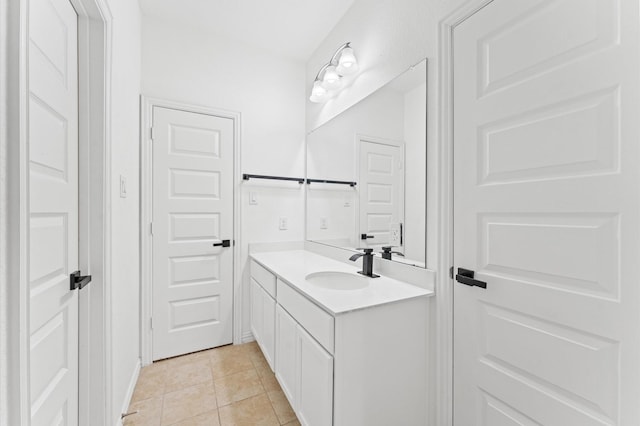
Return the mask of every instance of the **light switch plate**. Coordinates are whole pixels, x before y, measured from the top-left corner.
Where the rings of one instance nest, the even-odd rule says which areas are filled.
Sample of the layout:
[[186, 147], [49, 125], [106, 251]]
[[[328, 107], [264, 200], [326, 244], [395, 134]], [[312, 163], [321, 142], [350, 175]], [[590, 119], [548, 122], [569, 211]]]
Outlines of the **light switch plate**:
[[251, 191], [249, 194], [249, 204], [252, 205], [257, 205], [258, 203], [258, 195], [256, 191]]
[[399, 223], [392, 223], [390, 226], [390, 240], [389, 242], [391, 246], [399, 247], [401, 245], [400, 238], [400, 232], [401, 232]]
[[279, 229], [282, 230], [287, 230], [288, 228], [288, 218], [286, 217], [280, 217], [279, 220]]
[[120, 197], [122, 198], [126, 198], [127, 196], [127, 192], [126, 177], [122, 175], [120, 175]]

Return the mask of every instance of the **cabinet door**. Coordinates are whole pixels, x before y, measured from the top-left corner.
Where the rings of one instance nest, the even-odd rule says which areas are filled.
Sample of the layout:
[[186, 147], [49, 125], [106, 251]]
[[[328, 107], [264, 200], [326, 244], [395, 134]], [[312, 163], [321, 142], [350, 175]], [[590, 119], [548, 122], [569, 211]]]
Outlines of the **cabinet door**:
[[298, 399], [296, 413], [303, 426], [331, 426], [333, 418], [333, 357], [320, 346], [302, 327], [297, 326], [297, 342], [299, 370], [298, 387]]
[[263, 318], [263, 312], [262, 291], [259, 285], [255, 280], [251, 279], [250, 293], [251, 303], [251, 330], [255, 339], [260, 343], [261, 343], [262, 338], [261, 334]]
[[298, 370], [296, 337], [297, 335], [297, 323], [279, 304], [276, 308], [276, 345], [275, 374], [294, 411], [297, 411], [296, 385], [298, 376], [297, 371]]
[[273, 371], [275, 367], [274, 363], [275, 357], [275, 310], [276, 302], [264, 289], [260, 288], [262, 295], [262, 309], [263, 317], [261, 329], [261, 343], [264, 355], [268, 363]]

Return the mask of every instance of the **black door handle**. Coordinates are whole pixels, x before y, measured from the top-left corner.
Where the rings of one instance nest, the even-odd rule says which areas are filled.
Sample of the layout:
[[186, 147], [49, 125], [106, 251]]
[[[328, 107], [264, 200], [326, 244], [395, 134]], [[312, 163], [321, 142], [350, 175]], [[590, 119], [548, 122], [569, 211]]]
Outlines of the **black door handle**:
[[218, 243], [214, 243], [213, 246], [216, 247], [230, 247], [230, 240], [222, 240], [222, 242]]
[[92, 275], [82, 276], [80, 271], [78, 270], [70, 274], [70, 290], [72, 291], [77, 289], [81, 289], [83, 288], [92, 281]]
[[476, 286], [481, 288], [486, 289], [488, 283], [474, 279], [475, 272], [474, 271], [462, 268], [458, 268], [458, 274], [456, 274], [456, 279], [459, 283], [464, 284], [470, 286]]
[[363, 233], [362, 235], [361, 233], [361, 240], [372, 239], [375, 237], [372, 235], [368, 235]]

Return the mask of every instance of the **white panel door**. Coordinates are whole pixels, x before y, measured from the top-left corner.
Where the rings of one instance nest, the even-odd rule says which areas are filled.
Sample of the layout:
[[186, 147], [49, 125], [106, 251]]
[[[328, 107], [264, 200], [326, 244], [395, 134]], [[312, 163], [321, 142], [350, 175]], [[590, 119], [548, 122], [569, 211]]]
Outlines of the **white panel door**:
[[170, 357], [232, 343], [233, 247], [213, 246], [233, 237], [233, 120], [204, 114], [154, 107], [153, 112], [153, 350], [153, 360]]
[[28, 100], [30, 225], [29, 257], [30, 371], [31, 425], [78, 425], [78, 292], [70, 290], [70, 274], [78, 268], [78, 88], [77, 61], [77, 15], [68, 0], [31, 0], [29, 11], [29, 96]]
[[538, 426], [640, 425], [640, 217], [640, 131], [639, 2], [623, 0], [495, 0], [454, 29], [454, 266], [475, 270], [475, 280], [487, 282], [487, 289], [454, 283], [454, 425], [534, 425]]
[[[392, 224], [398, 231], [403, 220], [404, 194], [404, 176], [402, 147], [360, 139], [359, 192], [359, 237], [361, 247], [380, 247], [386, 245], [401, 246], [401, 242], [399, 237], [392, 243], [391, 232]], [[367, 235], [363, 240], [363, 235]]]

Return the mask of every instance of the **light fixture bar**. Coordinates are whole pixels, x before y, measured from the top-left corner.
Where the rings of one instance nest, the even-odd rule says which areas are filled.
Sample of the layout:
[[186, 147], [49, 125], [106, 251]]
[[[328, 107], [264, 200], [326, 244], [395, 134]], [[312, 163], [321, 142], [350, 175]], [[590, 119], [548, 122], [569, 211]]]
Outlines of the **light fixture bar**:
[[353, 74], [358, 71], [358, 66], [357, 61], [349, 42], [346, 42], [338, 48], [332, 56], [330, 61], [322, 66], [316, 75], [311, 92], [310, 101], [316, 103], [324, 102], [332, 95], [332, 91], [339, 89], [341, 85], [341, 78], [346, 75]]

